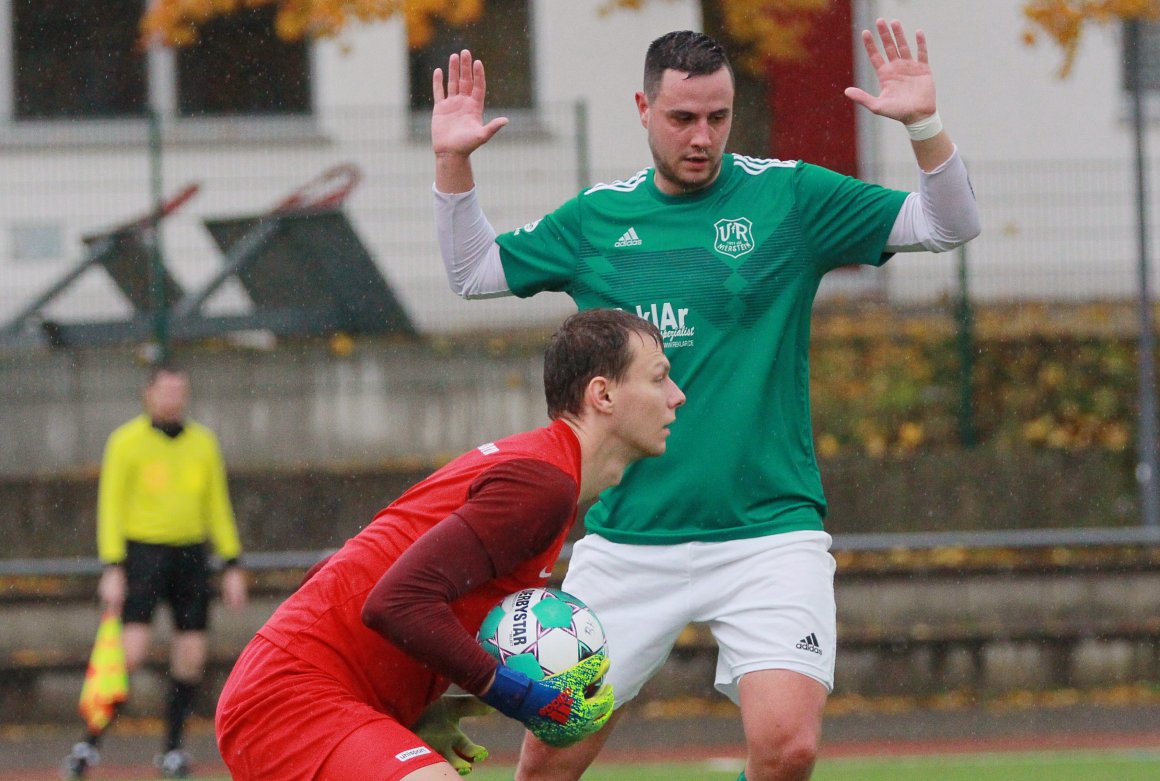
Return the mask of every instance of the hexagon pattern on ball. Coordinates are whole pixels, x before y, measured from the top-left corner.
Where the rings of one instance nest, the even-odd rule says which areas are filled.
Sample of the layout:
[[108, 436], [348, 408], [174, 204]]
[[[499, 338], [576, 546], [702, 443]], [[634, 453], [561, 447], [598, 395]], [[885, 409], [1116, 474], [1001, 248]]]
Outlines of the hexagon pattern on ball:
[[558, 589], [546, 588], [528, 588], [509, 595], [488, 613], [479, 630], [478, 639], [482, 647], [501, 663], [536, 680], [560, 673], [596, 652], [607, 652], [603, 628], [594, 612], [579, 599]]

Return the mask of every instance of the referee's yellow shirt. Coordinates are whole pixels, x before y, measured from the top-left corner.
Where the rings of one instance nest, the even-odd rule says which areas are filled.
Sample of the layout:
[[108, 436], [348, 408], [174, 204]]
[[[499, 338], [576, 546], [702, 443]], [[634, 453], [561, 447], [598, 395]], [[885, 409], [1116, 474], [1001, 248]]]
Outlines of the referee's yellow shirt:
[[148, 416], [143, 414], [114, 429], [107, 442], [102, 463], [98, 493], [97, 537], [99, 558], [105, 563], [119, 563], [125, 558], [127, 540], [175, 546], [211, 541], [218, 556], [227, 561], [239, 556], [241, 548], [227, 486], [225, 466], [216, 437], [211, 430], [193, 421], [186, 421], [182, 434], [173, 439], [153, 427]]

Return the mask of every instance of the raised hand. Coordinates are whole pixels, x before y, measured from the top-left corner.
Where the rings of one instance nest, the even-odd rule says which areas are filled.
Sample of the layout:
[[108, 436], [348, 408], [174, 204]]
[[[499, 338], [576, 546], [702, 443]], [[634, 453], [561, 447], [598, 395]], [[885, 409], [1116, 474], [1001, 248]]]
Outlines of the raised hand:
[[862, 32], [862, 41], [876, 73], [880, 87], [880, 95], [874, 96], [855, 86], [844, 90], [847, 97], [876, 114], [910, 124], [930, 116], [936, 112], [935, 88], [932, 72], [929, 65], [925, 34], [920, 30], [916, 32], [917, 57], [912, 54], [901, 23], [895, 19], [889, 24], [881, 18], [876, 21], [877, 32], [882, 45], [882, 52], [878, 49], [872, 32], [867, 30]]
[[434, 105], [431, 122], [431, 134], [433, 150], [437, 156], [452, 155], [466, 157], [493, 137], [509, 120], [505, 117], [495, 118], [484, 125], [483, 114], [486, 91], [486, 79], [482, 61], [473, 59], [469, 50], [465, 49], [461, 52], [450, 55], [445, 89], [442, 68], [433, 71], [433, 87]]

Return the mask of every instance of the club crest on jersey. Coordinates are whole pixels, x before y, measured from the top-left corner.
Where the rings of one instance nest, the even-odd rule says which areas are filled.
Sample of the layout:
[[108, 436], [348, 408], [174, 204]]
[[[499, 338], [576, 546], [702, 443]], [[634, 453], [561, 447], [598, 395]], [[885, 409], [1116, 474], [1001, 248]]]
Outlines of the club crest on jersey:
[[715, 234], [714, 249], [720, 253], [735, 258], [745, 255], [754, 249], [755, 243], [752, 228], [752, 222], [747, 218], [737, 218], [735, 219], [723, 219], [715, 222]]

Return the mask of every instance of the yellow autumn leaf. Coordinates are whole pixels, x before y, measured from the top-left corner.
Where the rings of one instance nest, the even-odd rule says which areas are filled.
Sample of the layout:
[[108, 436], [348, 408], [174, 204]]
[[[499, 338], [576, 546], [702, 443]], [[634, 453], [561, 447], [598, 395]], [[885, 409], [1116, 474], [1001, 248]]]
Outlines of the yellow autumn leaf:
[[1122, 451], [1127, 450], [1131, 443], [1131, 435], [1125, 426], [1121, 423], [1110, 423], [1102, 428], [1100, 435], [1100, 443], [1105, 449], [1113, 451]]
[[[1068, 76], [1078, 51], [1078, 46], [1084, 25], [1088, 23], [1105, 24], [1114, 20], [1142, 19], [1147, 20], [1160, 19], [1160, 0], [1034, 0], [1024, 3], [1023, 13], [1030, 23], [1037, 27], [1058, 44], [1063, 51], [1064, 59], [1059, 71], [1060, 79]], [[1035, 45], [1037, 38], [1034, 31], [1026, 31], [1023, 35], [1024, 42], [1029, 45]]]
[[865, 453], [874, 458], [882, 458], [887, 454], [888, 448], [888, 444], [886, 439], [882, 434], [874, 433], [866, 437], [863, 442]]
[[922, 444], [924, 437], [924, 433], [923, 426], [919, 423], [908, 421], [902, 424], [899, 428], [898, 435], [898, 442], [899, 448], [905, 452], [911, 452], [917, 448]]
[[1046, 442], [1054, 426], [1054, 422], [1051, 416], [1044, 415], [1023, 425], [1023, 435], [1025, 440], [1030, 443], [1042, 443]]
[[824, 433], [817, 436], [817, 440], [816, 444], [817, 454], [822, 458], [832, 458], [840, 454], [841, 446], [838, 440], [834, 435], [828, 433]]
[[431, 39], [433, 21], [441, 19], [452, 25], [462, 25], [478, 20], [483, 12], [484, 0], [154, 0], [147, 8], [140, 22], [141, 37], [148, 42], [156, 41], [171, 46], [184, 46], [196, 41], [198, 27], [213, 19], [235, 13], [244, 8], [273, 5], [277, 8], [274, 25], [277, 35], [285, 40], [337, 35], [354, 20], [365, 23], [386, 20], [400, 15], [408, 27], [408, 42], [412, 47], [421, 46]]

